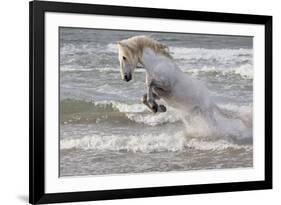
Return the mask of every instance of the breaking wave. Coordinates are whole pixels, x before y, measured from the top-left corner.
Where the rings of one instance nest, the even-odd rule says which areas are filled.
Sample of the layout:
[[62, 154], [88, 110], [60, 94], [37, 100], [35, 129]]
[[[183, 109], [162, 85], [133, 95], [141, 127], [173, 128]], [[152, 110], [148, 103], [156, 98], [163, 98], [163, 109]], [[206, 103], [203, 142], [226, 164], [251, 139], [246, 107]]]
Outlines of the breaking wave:
[[60, 110], [62, 123], [67, 124], [71, 123], [92, 122], [98, 123], [104, 120], [111, 121], [127, 122], [130, 121], [135, 123], [139, 123], [148, 125], [153, 126], [161, 125], [167, 123], [173, 123], [178, 121], [181, 119], [175, 113], [172, 108], [167, 111], [168, 112], [155, 114], [148, 111], [145, 105], [141, 104], [128, 104], [120, 102], [112, 101], [105, 101], [91, 102], [76, 100], [66, 99], [68, 100], [64, 100], [60, 103], [61, 111]]
[[[170, 50], [176, 62], [184, 72], [195, 74], [211, 74], [232, 75], [232, 74], [241, 76], [243, 78], [249, 79], [253, 79], [253, 64], [252, 66], [253, 53], [252, 49], [217, 49], [195, 48], [171, 47]], [[90, 72], [94, 71], [101, 72], [111, 72], [115, 73], [120, 72], [119, 67], [116, 63], [116, 67], [89, 67], [77, 66], [73, 65], [62, 65], [60, 69], [63, 72]], [[114, 56], [118, 52], [116, 44], [111, 43], [106, 45], [104, 49], [107, 52], [111, 53], [115, 53]], [[69, 49], [78, 55], [80, 52], [80, 50], [90, 54], [91, 52], [87, 46], [79, 48], [72, 47], [66, 48]], [[137, 72], [145, 72], [145, 70], [139, 68], [134, 71]], [[91, 48], [95, 50], [99, 48]], [[65, 47], [62, 51], [66, 50]], [[197, 68], [193, 68], [194, 65]], [[116, 56], [117, 61], [117, 55]]]
[[[192, 75], [204, 74], [207, 75], [213, 74], [226, 76], [229, 75], [237, 75], [245, 79], [253, 79], [253, 69], [251, 64], [244, 64], [236, 67], [224, 68], [222, 68], [213, 66], [211, 67], [203, 66], [205, 67], [194, 69], [188, 68], [184, 66], [180, 66], [180, 68], [183, 72], [188, 73]], [[103, 67], [89, 68], [77, 67], [61, 66], [60, 71], [65, 72], [91, 72], [95, 71], [103, 73], [110, 73], [110, 72], [119, 74], [120, 70], [119, 67], [114, 68], [112, 67]], [[137, 73], [143, 73], [146, 71], [142, 68], [138, 68], [134, 71]]]
[[212, 135], [219, 136], [224, 136], [228, 135], [235, 140], [237, 136], [244, 139], [251, 137], [252, 133], [252, 105], [239, 106], [231, 104], [219, 105], [224, 113], [223, 117], [219, 112], [215, 116], [217, 122], [221, 125], [214, 129], [210, 127], [206, 121], [195, 115], [191, 117], [192, 121], [186, 121], [182, 114], [170, 107], [168, 107], [167, 112], [154, 114], [147, 109], [145, 105], [141, 104], [129, 104], [113, 101], [106, 101], [90, 102], [75, 100], [71, 100], [63, 100], [60, 105], [60, 119], [62, 124], [85, 123], [97, 123], [106, 122], [127, 124], [131, 123], [142, 124], [150, 126], [160, 126], [169, 123], [169, 124], [178, 122], [183, 123], [191, 136], [208, 136]]
[[[243, 63], [250, 63], [252, 62], [253, 54], [253, 50], [251, 49], [240, 48], [238, 49], [219, 49], [197, 48], [175, 47], [171, 46], [169, 49], [173, 57], [177, 60], [184, 60], [185, 62], [192, 63], [197, 63], [201, 61], [202, 62], [210, 64], [217, 63], [225, 65], [234, 65]], [[118, 53], [118, 48], [117, 50], [116, 44], [110, 43], [106, 45], [106, 51], [113, 53]]]
[[231, 67], [226, 69], [224, 68], [208, 67], [204, 66], [203, 68], [199, 69], [181, 69], [185, 72], [197, 75], [200, 74], [214, 74], [226, 76], [227, 75], [238, 75], [243, 78], [246, 79], [253, 79], [253, 69], [251, 64], [246, 64], [236, 67]]
[[189, 60], [196, 60], [196, 61], [204, 59], [209, 59], [217, 61], [225, 62], [233, 60], [235, 61], [239, 60], [240, 61], [245, 61], [251, 59], [253, 54], [251, 49], [246, 49], [242, 48], [236, 49], [215, 49], [199, 48], [195, 48], [175, 47], [171, 47], [170, 50], [173, 54], [173, 55], [176, 59], [181, 58]]
[[150, 134], [144, 134], [139, 136], [135, 135], [126, 136], [108, 135], [104, 136], [96, 135], [86, 136], [81, 138], [65, 139], [61, 139], [60, 144], [61, 149], [65, 150], [70, 149], [79, 149], [99, 151], [109, 151], [132, 152], [142, 152], [146, 153], [171, 151], [172, 152], [181, 152], [186, 151], [189, 149], [194, 149], [208, 151], [222, 151], [230, 149], [236, 150], [239, 149], [251, 149], [251, 144], [237, 144], [223, 139], [214, 141], [213, 140], [193, 138], [190, 139], [186, 137], [184, 132], [179, 132], [173, 135], [165, 134], [154, 135]]
[[[98, 67], [90, 68], [86, 68], [79, 66], [76, 67], [72, 66], [61, 66], [60, 69], [60, 71], [65, 72], [91, 72], [96, 71], [104, 73], [112, 72], [114, 73], [118, 73], [120, 72], [120, 68], [118, 67]], [[143, 69], [137, 69], [134, 71], [138, 73], [141, 72], [145, 72], [145, 70]]]

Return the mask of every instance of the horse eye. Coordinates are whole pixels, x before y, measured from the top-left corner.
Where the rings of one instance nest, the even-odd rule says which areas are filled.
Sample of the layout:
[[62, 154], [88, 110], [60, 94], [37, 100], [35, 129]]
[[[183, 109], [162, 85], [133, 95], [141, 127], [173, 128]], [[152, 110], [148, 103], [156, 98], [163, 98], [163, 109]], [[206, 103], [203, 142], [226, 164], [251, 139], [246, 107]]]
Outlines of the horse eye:
[[127, 57], [123, 56], [123, 60], [126, 60], [126, 58]]

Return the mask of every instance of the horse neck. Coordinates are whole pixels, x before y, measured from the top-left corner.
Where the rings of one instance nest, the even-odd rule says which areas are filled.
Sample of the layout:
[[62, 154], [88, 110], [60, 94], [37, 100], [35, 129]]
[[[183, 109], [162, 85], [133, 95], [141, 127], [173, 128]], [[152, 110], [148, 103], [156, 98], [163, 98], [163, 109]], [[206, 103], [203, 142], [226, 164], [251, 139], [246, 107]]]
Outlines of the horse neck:
[[154, 68], [156, 68], [158, 64], [163, 62], [169, 60], [168, 58], [160, 54], [154, 53], [156, 52], [149, 48], [144, 48], [143, 51], [142, 55], [140, 59], [140, 62], [144, 67], [148, 73], [150, 73], [154, 71]]

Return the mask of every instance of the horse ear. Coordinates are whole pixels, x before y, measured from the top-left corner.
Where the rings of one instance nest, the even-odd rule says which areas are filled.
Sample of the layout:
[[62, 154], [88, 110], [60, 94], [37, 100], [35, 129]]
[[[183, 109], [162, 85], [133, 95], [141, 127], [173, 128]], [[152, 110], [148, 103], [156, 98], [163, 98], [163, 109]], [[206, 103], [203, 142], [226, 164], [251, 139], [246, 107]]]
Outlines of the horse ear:
[[124, 42], [120, 41], [118, 41], [117, 44], [123, 47], [126, 47], [127, 46]]
[[124, 48], [128, 48], [131, 52], [133, 50], [127, 43], [123, 41], [118, 41], [120, 42], [117, 42], [119, 46], [123, 47]]

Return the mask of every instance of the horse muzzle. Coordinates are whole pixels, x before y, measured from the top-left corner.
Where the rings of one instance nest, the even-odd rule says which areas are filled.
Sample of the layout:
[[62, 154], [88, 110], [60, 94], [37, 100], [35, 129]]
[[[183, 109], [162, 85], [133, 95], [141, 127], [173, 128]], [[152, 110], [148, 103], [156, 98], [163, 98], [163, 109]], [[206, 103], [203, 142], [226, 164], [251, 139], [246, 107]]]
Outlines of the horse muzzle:
[[130, 73], [126, 73], [125, 75], [124, 73], [124, 76], [123, 80], [127, 82], [131, 80], [132, 79], [132, 75]]

